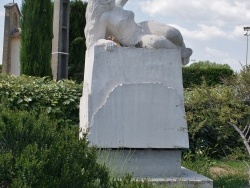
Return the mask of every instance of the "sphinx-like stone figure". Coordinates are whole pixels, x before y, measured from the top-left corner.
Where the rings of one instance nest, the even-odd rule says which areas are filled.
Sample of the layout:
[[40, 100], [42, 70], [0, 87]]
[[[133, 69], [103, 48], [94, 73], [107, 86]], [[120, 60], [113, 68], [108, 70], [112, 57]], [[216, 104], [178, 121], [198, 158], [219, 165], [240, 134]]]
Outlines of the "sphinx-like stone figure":
[[[118, 44], [123, 47], [153, 48], [160, 49], [158, 48], [173, 49], [181, 49], [182, 64], [184, 65], [189, 62], [189, 58], [192, 54], [192, 50], [185, 47], [182, 36], [179, 30], [170, 26], [152, 21], [148, 21], [137, 23], [134, 20], [134, 14], [132, 11], [124, 10], [123, 7], [127, 2], [129, 0], [89, 0], [87, 9], [86, 14], [86, 19], [87, 19], [85, 31], [87, 49], [88, 48], [94, 45], [95, 46], [99, 46], [104, 45], [107, 51], [111, 51]], [[108, 40], [111, 38], [112, 40]]]

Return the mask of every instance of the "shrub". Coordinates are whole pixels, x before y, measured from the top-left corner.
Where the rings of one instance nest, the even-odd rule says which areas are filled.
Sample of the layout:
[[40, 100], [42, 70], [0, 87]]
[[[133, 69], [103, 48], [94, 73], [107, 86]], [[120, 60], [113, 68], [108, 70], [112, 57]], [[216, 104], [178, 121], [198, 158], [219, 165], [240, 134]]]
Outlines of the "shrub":
[[244, 103], [244, 101], [238, 100], [235, 96], [235, 90], [230, 86], [221, 86], [221, 85], [210, 87], [204, 84], [199, 87], [195, 87], [190, 90], [186, 90], [185, 97], [186, 116], [188, 124], [189, 129], [191, 150], [194, 152], [203, 152], [208, 149], [212, 151], [211, 155], [214, 157], [221, 157], [231, 153], [235, 147], [243, 146], [241, 140], [239, 136], [229, 124], [229, 122], [233, 123], [238, 122], [244, 122], [248, 120], [250, 116], [250, 110], [249, 106]]
[[240, 73], [239, 72], [235, 78], [236, 79], [229, 79], [228, 78], [227, 83], [233, 87], [236, 92], [236, 96], [238, 100], [242, 100], [248, 104], [249, 106], [250, 104], [250, 66], [248, 65], [243, 67]]
[[66, 121], [72, 124], [78, 124], [79, 120], [79, 103], [82, 91], [82, 85], [76, 83], [68, 80], [64, 80], [56, 82], [51, 80], [47, 77], [42, 78], [23, 76], [19, 77], [15, 77], [10, 75], [0, 75], [0, 99], [4, 100], [7, 106], [12, 109], [25, 110], [27, 111], [32, 110], [37, 111], [35, 112], [46, 111], [50, 116], [62, 121]]
[[109, 177], [107, 169], [96, 162], [96, 150], [88, 147], [86, 139], [78, 140], [78, 128], [74, 126], [58, 126], [58, 123], [56, 119], [50, 119], [44, 112], [39, 115], [33, 112], [10, 110], [2, 107], [2, 104], [0, 107], [0, 187], [64, 187], [105, 188], [109, 186]]
[[229, 77], [232, 77], [234, 73], [232, 69], [227, 65], [223, 65], [209, 62], [210, 61], [204, 61], [206, 62], [201, 62], [195, 63], [187, 67], [183, 67], [183, 82], [184, 88], [188, 88], [192, 87], [196, 85], [201, 85], [203, 81], [204, 80], [205, 80], [207, 85], [211, 86], [219, 84], [222, 84], [222, 80]]

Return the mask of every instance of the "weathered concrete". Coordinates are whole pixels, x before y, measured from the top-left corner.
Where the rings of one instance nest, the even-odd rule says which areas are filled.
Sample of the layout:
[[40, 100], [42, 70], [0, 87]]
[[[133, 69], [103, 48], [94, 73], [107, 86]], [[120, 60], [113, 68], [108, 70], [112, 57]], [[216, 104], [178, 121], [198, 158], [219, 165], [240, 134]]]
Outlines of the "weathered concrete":
[[132, 174], [136, 180], [143, 180], [146, 178], [154, 184], [166, 185], [175, 187], [177, 186], [181, 188], [213, 188], [213, 180], [201, 175], [194, 172], [181, 166], [181, 152], [174, 150], [126, 150], [123, 149], [119, 150], [100, 150], [98, 154], [98, 161], [100, 164], [104, 164], [110, 169], [112, 176], [118, 177], [122, 177], [128, 173]]
[[153, 178], [149, 180], [155, 184], [159, 184], [171, 186], [175, 187], [177, 186], [183, 188], [213, 188], [213, 180], [210, 179], [202, 175], [196, 173], [190, 170], [183, 167], [181, 169], [181, 175], [178, 177], [160, 178]]
[[86, 57], [85, 72], [83, 94], [80, 105], [80, 125], [82, 129], [82, 133], [87, 133], [90, 145], [94, 145], [100, 148], [112, 148], [108, 151], [102, 150], [99, 155], [99, 159], [105, 158], [106, 153], [110, 153], [106, 158], [109, 162], [105, 164], [111, 168], [118, 165], [118, 171], [114, 173], [120, 177], [125, 173], [131, 173], [138, 178], [148, 178], [156, 183], [160, 183], [176, 185], [181, 183], [186, 187], [194, 187], [198, 185], [203, 188], [208, 188], [212, 187], [212, 180], [207, 179], [181, 168], [181, 150], [189, 146], [188, 140], [187, 125], [185, 120], [184, 99], [183, 95], [181, 59], [181, 50], [151, 49], [125, 48], [115, 47], [113, 51], [107, 51], [101, 46], [89, 49], [86, 53]]
[[[19, 32], [18, 28], [20, 27], [19, 23], [20, 17], [21, 14], [19, 9], [17, 3], [9, 3], [4, 6], [5, 8], [5, 14], [4, 35], [3, 47], [2, 66], [2, 73], [20, 75], [20, 67], [17, 71], [16, 67], [19, 67], [20, 63], [19, 58], [19, 46], [17, 46], [19, 42]], [[17, 58], [18, 56], [18, 60], [17, 62]], [[16, 68], [12, 68], [12, 67], [14, 67]]]
[[120, 150], [100, 150], [98, 157], [100, 162], [104, 162], [109, 169], [113, 170], [112, 174], [113, 173], [118, 177], [122, 177], [126, 174], [132, 174], [136, 178], [146, 178], [146, 177], [151, 179], [155, 178], [181, 177], [181, 150], [126, 150], [122, 149]]
[[86, 62], [83, 94], [80, 107], [80, 125], [84, 132], [89, 131], [88, 137], [91, 145], [95, 145], [101, 148], [161, 148], [165, 149], [188, 148], [188, 137], [184, 106], [182, 79], [181, 59], [180, 50], [152, 49], [124, 48], [118, 47], [112, 52], [105, 51], [103, 47], [95, 47], [86, 53], [87, 60]]
[[16, 76], [20, 76], [20, 37], [18, 32], [17, 36], [12, 35], [11, 42], [11, 69], [10, 73]]

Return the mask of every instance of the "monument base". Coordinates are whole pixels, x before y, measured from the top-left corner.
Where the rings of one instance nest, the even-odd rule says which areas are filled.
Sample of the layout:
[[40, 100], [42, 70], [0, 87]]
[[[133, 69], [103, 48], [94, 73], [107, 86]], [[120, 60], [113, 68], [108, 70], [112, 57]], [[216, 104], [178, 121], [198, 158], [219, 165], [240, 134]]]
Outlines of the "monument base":
[[133, 148], [176, 149], [185, 149], [189, 147], [188, 131], [185, 116], [182, 76], [181, 51], [178, 49], [156, 49], [134, 48], [115, 48], [113, 52], [108, 52], [102, 47], [93, 47], [86, 52], [86, 58], [83, 93], [80, 104], [80, 126], [84, 133], [88, 133], [88, 138], [91, 146], [96, 146], [99, 148]]
[[157, 184], [173, 186], [179, 186], [187, 188], [199, 187], [200, 188], [213, 188], [213, 181], [210, 179], [196, 173], [181, 166], [181, 150], [149, 150], [151, 149], [143, 150], [125, 150], [127, 149], [113, 150], [108, 149], [106, 150], [100, 150], [98, 157], [99, 163], [104, 163], [111, 171], [111, 175], [115, 177], [122, 177], [127, 174], [131, 174], [136, 179], [141, 180], [146, 179], [154, 184]]
[[99, 154], [99, 160], [107, 165], [116, 176], [121, 177], [128, 173], [133, 175], [133, 177], [138, 178], [156, 178], [179, 177], [181, 174], [181, 150], [159, 150], [143, 149], [137, 150], [133, 149], [129, 150], [119, 149], [121, 150], [101, 150]]
[[196, 173], [190, 170], [183, 167], [181, 167], [181, 174], [179, 177], [163, 178], [154, 178], [150, 179], [151, 182], [156, 185], [167, 185], [170, 187], [174, 187], [191, 188], [196, 188], [194, 187], [201, 188], [213, 188], [213, 180], [210, 179], [202, 175]]

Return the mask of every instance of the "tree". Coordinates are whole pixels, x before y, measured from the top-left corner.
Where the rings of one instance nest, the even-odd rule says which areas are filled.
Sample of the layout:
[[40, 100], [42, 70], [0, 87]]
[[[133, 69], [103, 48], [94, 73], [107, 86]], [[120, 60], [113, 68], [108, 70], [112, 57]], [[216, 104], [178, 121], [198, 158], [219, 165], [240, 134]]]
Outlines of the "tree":
[[223, 79], [233, 77], [234, 73], [234, 72], [230, 67], [229, 65], [225, 64], [218, 64], [208, 61], [201, 61], [194, 63], [189, 66], [183, 67], [183, 82], [184, 88], [188, 88], [200, 85], [205, 81], [207, 85], [212, 86], [220, 84], [223, 84]]
[[81, 82], [83, 81], [84, 73], [85, 54], [86, 48], [85, 41], [84, 28], [86, 24], [85, 14], [87, 5], [86, 1], [84, 4], [81, 0], [75, 0], [70, 2], [70, 20], [69, 41], [69, 66], [68, 75], [69, 79], [72, 79]]
[[53, 33], [52, 26], [53, 15], [52, 12], [52, 5], [50, 0], [22, 0], [22, 17], [20, 22], [21, 30], [22, 30], [21, 37], [20, 61], [21, 65], [21, 74], [24, 74], [34, 76], [41, 76], [39, 77], [48, 76], [52, 77], [51, 66], [51, 53]]

